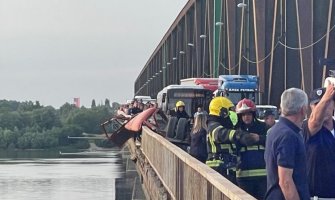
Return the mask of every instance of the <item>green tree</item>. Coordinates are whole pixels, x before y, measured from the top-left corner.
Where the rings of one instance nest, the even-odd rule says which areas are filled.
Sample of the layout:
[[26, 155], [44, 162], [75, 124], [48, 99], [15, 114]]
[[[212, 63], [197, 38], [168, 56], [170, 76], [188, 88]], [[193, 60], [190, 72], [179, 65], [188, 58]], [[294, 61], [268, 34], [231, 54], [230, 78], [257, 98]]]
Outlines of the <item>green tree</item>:
[[51, 130], [50, 129], [50, 133], [56, 137], [60, 146], [65, 146], [74, 144], [78, 142], [78, 140], [69, 139], [68, 136], [72, 136], [73, 137], [77, 136], [81, 136], [83, 132], [82, 128], [80, 126], [71, 124], [68, 124], [63, 127], [59, 128], [60, 127], [56, 127]]
[[[29, 148], [43, 149], [61, 146], [66, 146], [70, 145], [76, 148], [89, 148], [89, 143], [85, 140], [73, 140], [68, 138], [68, 136], [81, 136], [83, 132], [98, 134], [102, 132], [100, 124], [111, 117], [113, 113], [117, 108], [113, 102], [114, 109], [110, 107], [110, 103], [108, 99], [105, 100], [105, 105], [96, 105], [94, 99], [92, 102], [92, 108], [81, 107], [80, 110], [73, 105], [66, 103], [57, 110], [50, 106], [45, 107], [40, 105], [39, 101], [31, 102], [33, 101], [20, 102], [14, 101], [0, 100], [0, 148], [12, 148], [31, 149]], [[107, 142], [100, 144], [106, 146], [112, 145]]]
[[36, 107], [32, 101], [28, 101], [20, 103], [17, 109], [19, 112], [34, 111], [32, 110], [36, 109]]
[[56, 111], [53, 107], [50, 106], [42, 108], [33, 110], [32, 115], [32, 119], [33, 125], [35, 124], [42, 128], [43, 129], [50, 129], [55, 126], [60, 126], [61, 123]]
[[91, 108], [96, 108], [96, 103], [94, 99], [93, 99], [91, 104]]
[[19, 133], [17, 131], [13, 130], [11, 130], [5, 129], [2, 133], [4, 144], [5, 142], [6, 148], [11, 144], [16, 144], [17, 140], [18, 136], [19, 138]]
[[15, 111], [16, 111], [20, 104], [19, 102], [15, 101], [0, 100], [0, 113]]
[[106, 98], [105, 101], [105, 106], [109, 108], [110, 108], [110, 100]]
[[68, 120], [66, 124], [78, 125], [76, 126], [82, 127], [83, 131], [84, 132], [96, 134], [100, 134], [101, 133], [101, 129], [100, 124], [111, 117], [113, 115], [112, 114], [109, 110], [109, 109], [104, 106], [100, 106], [93, 109], [81, 109], [73, 114]]
[[31, 127], [32, 125], [32, 111], [27, 111], [29, 112], [19, 112], [21, 117], [21, 121], [20, 124], [22, 125], [18, 126], [17, 126], [20, 130], [26, 128]]
[[21, 149], [26, 149], [31, 148], [31, 138], [33, 137], [33, 133], [31, 132], [27, 132], [19, 138], [17, 143], [17, 147]]
[[62, 122], [66, 122], [67, 118], [71, 115], [71, 113], [75, 112], [77, 109], [74, 104], [64, 103], [66, 104], [62, 105], [58, 111], [60, 119]]
[[116, 102], [113, 102], [112, 104], [112, 108], [113, 110], [117, 110], [120, 106], [120, 104]]
[[22, 125], [24, 124], [21, 123], [22, 119], [20, 114], [19, 113], [15, 111], [16, 112], [8, 112], [0, 113], [0, 127], [5, 128], [12, 130], [14, 130], [15, 127], [22, 128]]
[[35, 103], [34, 107], [37, 108], [41, 108], [43, 106], [41, 106], [39, 101], [35, 101]]

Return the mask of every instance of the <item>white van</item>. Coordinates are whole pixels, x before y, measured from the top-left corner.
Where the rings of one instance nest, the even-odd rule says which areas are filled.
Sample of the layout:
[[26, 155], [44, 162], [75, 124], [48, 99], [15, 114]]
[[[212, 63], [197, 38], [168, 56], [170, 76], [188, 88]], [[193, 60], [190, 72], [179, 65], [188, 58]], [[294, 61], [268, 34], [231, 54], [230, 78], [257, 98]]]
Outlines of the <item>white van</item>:
[[270, 110], [274, 113], [276, 122], [279, 120], [279, 115], [277, 107], [273, 105], [256, 105], [256, 115], [259, 120], [264, 121], [264, 115], [266, 110]]

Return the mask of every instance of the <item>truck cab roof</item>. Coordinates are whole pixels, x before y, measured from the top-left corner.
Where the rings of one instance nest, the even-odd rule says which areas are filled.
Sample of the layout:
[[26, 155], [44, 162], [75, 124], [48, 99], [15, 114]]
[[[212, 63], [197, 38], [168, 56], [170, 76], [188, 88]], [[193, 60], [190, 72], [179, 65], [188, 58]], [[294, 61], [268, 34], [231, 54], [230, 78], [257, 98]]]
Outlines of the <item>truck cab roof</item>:
[[258, 91], [258, 77], [254, 75], [220, 75], [219, 78], [219, 90], [222, 90], [232, 92], [253, 92]]
[[205, 89], [203, 86], [199, 85], [169, 85], [162, 89], [162, 91], [165, 91], [169, 89]]

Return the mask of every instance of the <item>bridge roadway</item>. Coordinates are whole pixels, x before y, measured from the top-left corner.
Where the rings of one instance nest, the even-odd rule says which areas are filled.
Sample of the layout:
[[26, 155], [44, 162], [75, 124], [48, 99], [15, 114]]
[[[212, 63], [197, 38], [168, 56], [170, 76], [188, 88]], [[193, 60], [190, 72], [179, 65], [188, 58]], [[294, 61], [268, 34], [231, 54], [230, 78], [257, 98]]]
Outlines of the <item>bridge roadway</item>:
[[142, 142], [140, 146], [136, 146], [132, 139], [128, 140], [127, 144], [132, 154], [132, 158], [136, 161], [136, 167], [141, 179], [143, 188], [146, 195], [147, 199], [185, 199], [189, 200], [196, 199], [201, 199], [225, 200], [229, 199], [240, 200], [255, 200], [252, 196], [247, 193], [226, 179], [221, 175], [212, 169], [197, 160], [178, 147], [169, 142], [165, 138], [146, 127], [143, 127], [142, 132]]

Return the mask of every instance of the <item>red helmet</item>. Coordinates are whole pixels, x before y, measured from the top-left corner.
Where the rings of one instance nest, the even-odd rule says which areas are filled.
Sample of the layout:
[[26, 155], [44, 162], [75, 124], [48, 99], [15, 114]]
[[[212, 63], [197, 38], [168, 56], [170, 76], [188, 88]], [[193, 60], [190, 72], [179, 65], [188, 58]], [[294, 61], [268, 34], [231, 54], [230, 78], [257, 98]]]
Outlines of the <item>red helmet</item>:
[[251, 112], [256, 112], [256, 107], [253, 101], [249, 99], [244, 98], [243, 100], [239, 101], [236, 107], [236, 113], [239, 114]]

